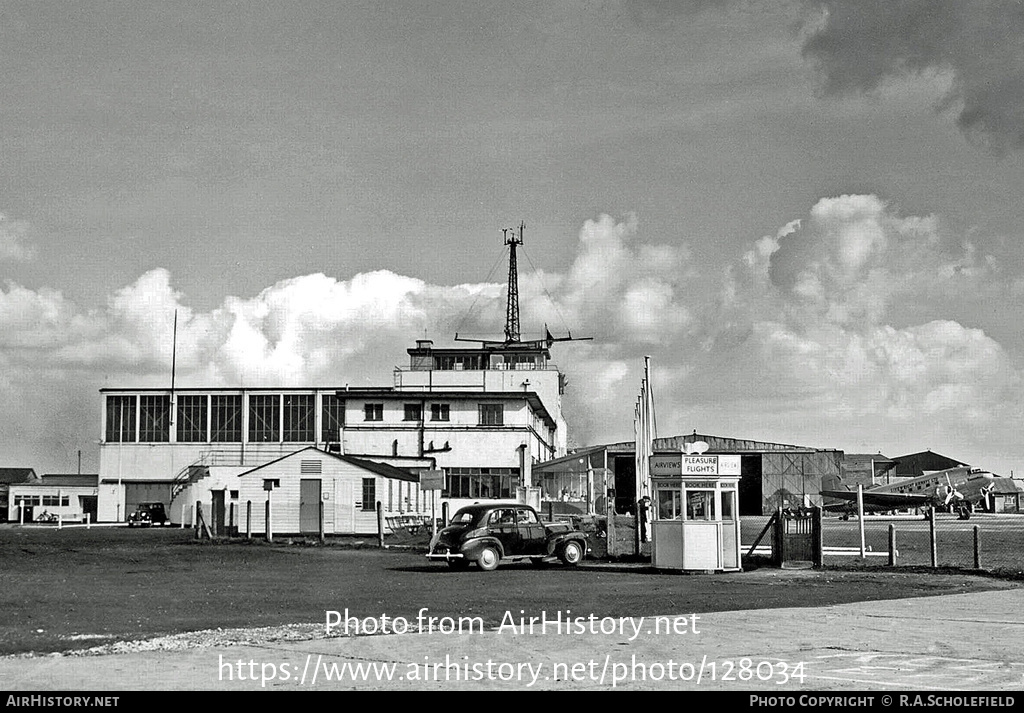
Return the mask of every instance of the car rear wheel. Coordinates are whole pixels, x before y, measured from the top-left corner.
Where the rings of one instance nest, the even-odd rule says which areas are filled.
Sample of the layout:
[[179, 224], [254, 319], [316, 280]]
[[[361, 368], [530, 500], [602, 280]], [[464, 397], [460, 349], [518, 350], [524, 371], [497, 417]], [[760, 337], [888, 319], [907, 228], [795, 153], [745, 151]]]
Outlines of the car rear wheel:
[[491, 571], [497, 568], [500, 558], [499, 552], [493, 547], [485, 547], [478, 556], [477, 563], [480, 569], [486, 571]]
[[570, 541], [565, 544], [560, 554], [560, 559], [564, 564], [574, 566], [578, 564], [583, 559], [584, 551], [581, 545], [576, 541]]

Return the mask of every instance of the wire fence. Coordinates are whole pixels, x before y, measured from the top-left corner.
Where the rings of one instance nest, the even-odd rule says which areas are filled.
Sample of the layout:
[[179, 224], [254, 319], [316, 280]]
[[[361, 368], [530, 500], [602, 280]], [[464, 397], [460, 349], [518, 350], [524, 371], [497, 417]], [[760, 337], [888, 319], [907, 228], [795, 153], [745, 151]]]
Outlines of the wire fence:
[[[867, 515], [862, 525], [855, 516], [848, 519], [827, 515], [822, 518], [822, 563], [827, 566], [879, 567], [929, 567], [984, 571], [1003, 574], [1024, 574], [1024, 514], [1004, 514], [976, 513], [967, 520], [960, 519], [956, 514], [936, 512], [933, 520], [923, 515], [890, 517]], [[764, 532], [772, 516], [752, 516], [742, 518], [741, 539], [744, 555], [772, 557], [772, 532]], [[765, 533], [757, 548], [751, 549], [761, 533]]]

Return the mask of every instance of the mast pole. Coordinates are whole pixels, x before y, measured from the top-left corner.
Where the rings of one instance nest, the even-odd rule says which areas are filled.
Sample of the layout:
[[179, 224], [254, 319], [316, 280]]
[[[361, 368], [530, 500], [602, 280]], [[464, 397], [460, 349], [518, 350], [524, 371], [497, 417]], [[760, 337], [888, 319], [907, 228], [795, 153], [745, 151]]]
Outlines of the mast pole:
[[175, 414], [176, 410], [175, 397], [176, 356], [177, 320], [177, 310], [174, 310], [174, 316], [172, 338], [172, 361], [171, 384], [169, 404], [170, 409], [169, 418], [171, 429], [175, 424]]
[[525, 223], [521, 221], [518, 236], [513, 228], [503, 230], [505, 244], [510, 246], [507, 298], [506, 320], [505, 331], [506, 342], [520, 342], [520, 325], [518, 279], [516, 247], [523, 244], [523, 234], [525, 227]]

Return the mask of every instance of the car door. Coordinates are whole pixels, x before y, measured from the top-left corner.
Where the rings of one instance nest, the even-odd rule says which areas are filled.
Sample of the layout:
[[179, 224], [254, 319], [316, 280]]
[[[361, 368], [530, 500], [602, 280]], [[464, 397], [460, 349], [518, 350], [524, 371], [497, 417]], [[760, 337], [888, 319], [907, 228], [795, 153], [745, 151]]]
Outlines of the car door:
[[512, 556], [520, 554], [520, 539], [516, 519], [515, 508], [498, 508], [491, 512], [488, 522], [488, 532], [501, 542], [505, 556]]
[[517, 526], [519, 537], [519, 545], [522, 553], [527, 555], [546, 554], [546, 530], [534, 511], [529, 508], [517, 508]]

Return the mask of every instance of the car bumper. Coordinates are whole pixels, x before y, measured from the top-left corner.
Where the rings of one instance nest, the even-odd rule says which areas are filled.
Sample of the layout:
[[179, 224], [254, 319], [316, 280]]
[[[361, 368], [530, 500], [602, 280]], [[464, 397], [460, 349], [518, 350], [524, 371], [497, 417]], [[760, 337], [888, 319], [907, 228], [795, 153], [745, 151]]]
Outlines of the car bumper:
[[449, 561], [466, 559], [464, 554], [447, 551], [439, 551], [435, 552], [431, 552], [425, 556], [431, 560], [440, 560]]

